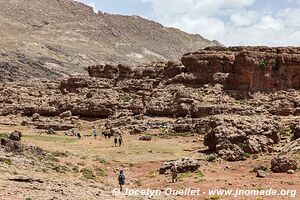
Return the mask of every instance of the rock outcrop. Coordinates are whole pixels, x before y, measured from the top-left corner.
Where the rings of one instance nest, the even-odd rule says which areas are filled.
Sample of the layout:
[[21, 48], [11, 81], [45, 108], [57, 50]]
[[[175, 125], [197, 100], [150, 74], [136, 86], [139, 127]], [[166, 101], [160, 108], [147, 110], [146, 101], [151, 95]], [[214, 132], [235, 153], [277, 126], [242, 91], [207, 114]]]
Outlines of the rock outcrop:
[[290, 170], [297, 170], [298, 166], [298, 165], [297, 161], [284, 157], [280, 157], [272, 159], [271, 164], [271, 170], [276, 173], [286, 173]]
[[211, 151], [215, 151], [220, 156], [226, 160], [230, 161], [234, 161], [243, 160], [246, 153], [251, 154], [262, 153], [260, 152], [268, 153], [273, 152], [272, 144], [280, 142], [280, 134], [281, 128], [279, 123], [275, 119], [265, 118], [234, 116], [219, 116], [217, 117], [212, 117], [209, 124], [210, 130], [205, 136], [204, 143]]
[[264, 90], [268, 91], [274, 89], [287, 89], [291, 88], [298, 89], [300, 88], [300, 76], [298, 72], [300, 68], [300, 48], [280, 48], [258, 47], [232, 47], [228, 48], [220, 47], [211, 47], [197, 52], [185, 54], [182, 59], [182, 63], [186, 66], [187, 73], [192, 74], [195, 78], [195, 83], [221, 82], [227, 89], [250, 90]]
[[182, 158], [174, 161], [170, 161], [163, 163], [159, 170], [160, 175], [161, 174], [163, 174], [168, 170], [170, 170], [173, 164], [176, 164], [178, 172], [180, 173], [189, 172], [193, 172], [197, 170], [200, 166], [200, 165], [199, 161], [189, 158]]

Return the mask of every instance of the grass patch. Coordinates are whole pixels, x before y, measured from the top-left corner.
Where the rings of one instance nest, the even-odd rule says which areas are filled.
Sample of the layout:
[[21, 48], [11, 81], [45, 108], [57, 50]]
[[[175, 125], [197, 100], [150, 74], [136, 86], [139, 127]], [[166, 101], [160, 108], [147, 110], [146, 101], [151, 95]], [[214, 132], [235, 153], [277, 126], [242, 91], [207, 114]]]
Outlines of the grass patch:
[[82, 175], [85, 179], [95, 179], [96, 177], [92, 170], [87, 168], [84, 168], [80, 170], [80, 171]]
[[186, 173], [179, 173], [178, 178], [178, 179], [182, 179], [192, 177], [192, 174], [190, 173], [184, 172]]
[[102, 177], [107, 176], [107, 174], [104, 170], [100, 168], [96, 168], [95, 171], [97, 176], [101, 176]]
[[108, 163], [106, 159], [105, 161], [105, 159], [98, 156], [96, 156], [95, 161], [98, 161], [99, 163], [106, 164]]
[[251, 155], [245, 152], [242, 154], [242, 160], [246, 160], [251, 157]]
[[152, 178], [156, 177], [157, 174], [156, 171], [152, 170], [154, 171], [150, 171], [147, 175], [147, 178]]
[[69, 152], [64, 152], [56, 151], [52, 153], [52, 156], [55, 157], [68, 157], [69, 156]]
[[0, 162], [3, 163], [7, 164], [8, 165], [12, 165], [12, 161], [8, 158], [0, 158]]
[[204, 177], [205, 175], [200, 171], [196, 173], [197, 177], [200, 178]]
[[7, 133], [0, 133], [0, 138], [3, 138], [8, 139], [8, 137], [9, 137]]
[[78, 140], [76, 138], [66, 137], [67, 136], [51, 135], [24, 135], [24, 138], [30, 139], [31, 140], [38, 141], [51, 142], [58, 143], [69, 144], [74, 143]]
[[213, 155], [210, 155], [207, 157], [207, 161], [210, 162], [215, 162], [217, 160], [218, 156], [215, 154], [211, 154]]

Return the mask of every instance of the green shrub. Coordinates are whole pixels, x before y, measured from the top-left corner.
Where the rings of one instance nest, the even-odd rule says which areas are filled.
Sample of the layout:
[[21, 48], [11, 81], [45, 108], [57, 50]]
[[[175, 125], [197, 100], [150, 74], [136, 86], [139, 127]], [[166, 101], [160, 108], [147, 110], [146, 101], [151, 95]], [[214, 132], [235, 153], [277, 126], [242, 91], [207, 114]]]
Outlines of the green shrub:
[[262, 70], [266, 70], [267, 68], [267, 64], [265, 60], [261, 60], [259, 63], [259, 68]]
[[107, 174], [104, 170], [100, 168], [97, 168], [95, 169], [96, 173], [97, 176], [101, 176], [102, 177], [107, 176]]
[[105, 159], [98, 156], [96, 156], [95, 160], [99, 162], [99, 163], [106, 164], [108, 163]]
[[274, 71], [278, 71], [280, 67], [280, 63], [278, 59], [274, 59], [272, 63], [272, 70]]
[[211, 156], [210, 154], [207, 158], [207, 161], [210, 162], [215, 162], [217, 159], [218, 158], [217, 155], [213, 154]]
[[81, 172], [83, 177], [87, 179], [95, 179], [96, 177], [92, 170], [87, 168], [83, 168], [85, 169], [81, 169], [80, 172]]

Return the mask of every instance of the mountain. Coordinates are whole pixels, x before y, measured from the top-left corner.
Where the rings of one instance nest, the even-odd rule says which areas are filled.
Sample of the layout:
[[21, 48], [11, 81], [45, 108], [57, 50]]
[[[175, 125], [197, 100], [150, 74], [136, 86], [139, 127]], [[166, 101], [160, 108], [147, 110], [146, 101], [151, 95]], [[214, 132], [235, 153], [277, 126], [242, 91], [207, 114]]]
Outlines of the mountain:
[[182, 54], [205, 47], [220, 45], [217, 41], [210, 41], [198, 35], [189, 34], [174, 28], [167, 28], [158, 23], [136, 16], [126, 16], [103, 13], [94, 13], [92, 8], [82, 3], [69, 0], [0, 0], [0, 80], [5, 81], [22, 80], [33, 77], [42, 78], [51, 78], [68, 75], [86, 73], [84, 69], [88, 66], [103, 63], [139, 63], [180, 58]]

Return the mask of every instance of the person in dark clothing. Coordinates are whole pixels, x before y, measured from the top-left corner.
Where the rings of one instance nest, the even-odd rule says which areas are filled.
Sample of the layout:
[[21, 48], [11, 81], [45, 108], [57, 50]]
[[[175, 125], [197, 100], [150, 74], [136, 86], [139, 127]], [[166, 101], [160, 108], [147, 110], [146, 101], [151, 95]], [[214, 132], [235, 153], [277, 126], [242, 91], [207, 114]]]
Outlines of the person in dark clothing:
[[114, 139], [115, 148], [116, 147], [117, 147], [118, 140], [116, 136]]
[[125, 178], [126, 180], [125, 175], [123, 170], [120, 170], [119, 177], [118, 175], [118, 180], [120, 188], [120, 192], [124, 191], [123, 190], [123, 185], [125, 185]]
[[78, 137], [76, 138], [81, 139], [81, 135], [78, 131], [77, 136]]
[[119, 147], [121, 147], [123, 143], [123, 140], [121, 136], [120, 136], [118, 140], [119, 144]]

